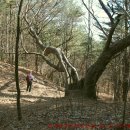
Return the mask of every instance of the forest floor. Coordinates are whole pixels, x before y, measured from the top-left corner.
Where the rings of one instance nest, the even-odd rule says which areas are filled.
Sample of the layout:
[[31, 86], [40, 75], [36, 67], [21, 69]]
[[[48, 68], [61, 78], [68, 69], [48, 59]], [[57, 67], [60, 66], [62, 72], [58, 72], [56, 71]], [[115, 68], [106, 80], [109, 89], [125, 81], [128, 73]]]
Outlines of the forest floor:
[[[19, 74], [21, 93], [21, 100], [22, 120], [18, 121], [17, 117], [16, 96], [17, 95], [16, 90], [14, 71], [14, 67], [8, 64], [0, 62], [0, 130], [47, 130], [62, 129], [60, 128], [66, 129], [73, 130], [77, 128], [80, 129], [86, 128], [89, 129], [101, 128], [102, 127], [110, 129], [110, 127], [116, 127], [122, 123], [123, 111], [123, 103], [115, 103], [111, 102], [112, 97], [104, 94], [100, 94], [100, 100], [96, 101], [76, 97], [76, 98], [69, 97], [65, 98], [64, 95], [64, 88], [58, 87], [53, 83], [45, 79], [40, 75], [33, 72], [35, 79], [33, 83], [32, 91], [27, 93], [26, 88], [26, 69], [21, 67], [19, 69]], [[127, 103], [126, 114], [126, 124], [130, 124], [130, 103]]]

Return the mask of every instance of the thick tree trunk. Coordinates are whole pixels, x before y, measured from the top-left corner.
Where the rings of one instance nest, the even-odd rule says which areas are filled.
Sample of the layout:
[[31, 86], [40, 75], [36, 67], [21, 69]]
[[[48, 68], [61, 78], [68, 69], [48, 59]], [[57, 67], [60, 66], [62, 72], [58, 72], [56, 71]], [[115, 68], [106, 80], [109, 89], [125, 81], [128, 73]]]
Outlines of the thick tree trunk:
[[[27, 16], [24, 16], [25, 20], [29, 27], [31, 36], [36, 40], [36, 44], [43, 50], [43, 54], [45, 55], [39, 54], [46, 62], [46, 63], [60, 72], [65, 72], [66, 82], [66, 94], [69, 87], [68, 86], [68, 80], [69, 74], [66, 68], [66, 65], [72, 69], [75, 74], [75, 75], [77, 79], [78, 83], [77, 83], [79, 87], [82, 87], [83, 85], [83, 90], [84, 96], [91, 98], [96, 98], [96, 84], [99, 78], [105, 69], [107, 65], [113, 57], [117, 54], [122, 51], [130, 45], [130, 35], [129, 35], [125, 38], [121, 40], [117, 41], [112, 44], [111, 43], [112, 36], [114, 32], [116, 27], [118, 24], [120, 20], [118, 19], [112, 27], [109, 33], [111, 33], [108, 35], [108, 39], [107, 41], [104, 49], [97, 61], [86, 71], [85, 77], [84, 79], [86, 80], [81, 79], [79, 82], [78, 74], [75, 68], [70, 64], [65, 56], [59, 48], [51, 47], [46, 47], [42, 42], [39, 37], [36, 33], [32, 26], [31, 27], [29, 20], [28, 22]], [[48, 60], [45, 58], [50, 54], [52, 54], [56, 56], [59, 61], [59, 65], [55, 65], [53, 64]]]
[[104, 71], [107, 65], [110, 61], [113, 55], [112, 51], [110, 50], [112, 49], [107, 49], [109, 50], [104, 50], [101, 54], [97, 61], [87, 70], [86, 69], [85, 78], [80, 80], [78, 84], [81, 87], [79, 88], [83, 88], [83, 96], [86, 97], [94, 99], [98, 98], [96, 96], [96, 84], [98, 80]]
[[106, 51], [103, 51], [102, 53], [96, 62], [86, 71], [84, 85], [83, 90], [85, 98], [86, 97], [93, 98], [95, 99], [96, 97], [96, 84], [99, 78], [105, 69], [107, 64], [109, 63], [112, 57], [112, 54], [110, 50]]
[[87, 70], [86, 71], [84, 83], [83, 92], [85, 97], [94, 98], [95, 100], [96, 96], [96, 84], [98, 80], [102, 74], [105, 69], [107, 65], [115, 55], [122, 51], [128, 46], [130, 45], [130, 35], [125, 38], [119, 41], [115, 42], [112, 46], [107, 49], [104, 49], [104, 50], [99, 57], [95, 63]]

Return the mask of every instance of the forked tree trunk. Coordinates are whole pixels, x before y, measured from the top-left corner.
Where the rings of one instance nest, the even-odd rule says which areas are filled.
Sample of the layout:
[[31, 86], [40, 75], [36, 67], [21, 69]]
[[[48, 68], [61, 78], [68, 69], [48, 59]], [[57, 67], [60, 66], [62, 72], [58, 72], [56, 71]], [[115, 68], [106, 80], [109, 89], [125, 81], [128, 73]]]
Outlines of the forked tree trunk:
[[125, 38], [121, 40], [116, 42], [108, 48], [103, 50], [103, 51], [95, 63], [87, 70], [86, 71], [85, 78], [84, 82], [83, 91], [85, 97], [94, 98], [95, 100], [96, 96], [96, 84], [98, 80], [104, 71], [107, 65], [115, 55], [122, 51], [130, 45], [130, 35]]
[[[29, 27], [31, 36], [36, 40], [36, 44], [43, 50], [43, 54], [45, 55], [39, 54], [46, 62], [46, 63], [60, 72], [65, 72], [66, 82], [67, 84], [68, 82], [68, 78], [69, 76], [68, 72], [66, 68], [66, 65], [71, 68], [74, 72], [77, 80], [78, 82], [78, 86], [83, 87], [83, 92], [85, 97], [94, 98], [96, 98], [96, 84], [99, 78], [112, 58], [113, 57], [117, 54], [122, 51], [130, 45], [130, 35], [129, 35], [125, 38], [121, 40], [117, 41], [112, 44], [110, 44], [111, 42], [112, 36], [116, 27], [118, 24], [120, 20], [118, 18], [117, 20], [111, 29], [109, 33], [110, 33], [104, 49], [100, 56], [94, 64], [86, 71], [85, 77], [84, 79], [86, 80], [81, 79], [79, 82], [78, 78], [79, 79], [77, 71], [68, 61], [68, 60], [59, 48], [51, 47], [46, 47], [42, 42], [39, 37], [36, 33], [32, 26], [30, 24], [27, 18], [27, 15], [24, 17], [26, 22]], [[52, 54], [56, 56], [59, 61], [59, 66], [57, 65], [55, 65], [48, 61], [45, 56], [50, 55], [48, 54]], [[68, 95], [67, 92], [68, 87], [66, 87], [65, 92], [66, 92], [65, 95]], [[64, 86], [68, 86], [68, 84], [67, 85]]]

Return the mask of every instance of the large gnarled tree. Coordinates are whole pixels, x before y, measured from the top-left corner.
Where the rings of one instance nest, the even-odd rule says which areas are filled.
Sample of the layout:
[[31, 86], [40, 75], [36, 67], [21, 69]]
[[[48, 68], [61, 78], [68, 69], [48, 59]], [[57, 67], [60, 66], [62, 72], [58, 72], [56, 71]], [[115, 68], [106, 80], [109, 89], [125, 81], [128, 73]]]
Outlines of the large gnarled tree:
[[[98, 80], [104, 71], [107, 65], [111, 60], [114, 57], [130, 45], [130, 35], [126, 35], [128, 36], [123, 39], [118, 41], [113, 41], [112, 38], [113, 35], [118, 24], [119, 24], [120, 20], [124, 15], [128, 15], [128, 14], [125, 10], [123, 14], [115, 14], [118, 15], [114, 18], [113, 16], [102, 1], [103, 0], [99, 0], [99, 2], [103, 10], [105, 11], [109, 18], [111, 23], [111, 27], [108, 33], [103, 28], [100, 23], [94, 15], [87, 7], [83, 0], [82, 1], [83, 3], [86, 8], [96, 21], [100, 30], [104, 33], [107, 39], [105, 45], [105, 46], [102, 52], [97, 60], [90, 68], [86, 69], [85, 75], [84, 79], [82, 79], [80, 80], [79, 80], [77, 71], [76, 70], [69, 62], [63, 52], [58, 48], [49, 46], [48, 48], [44, 43], [43, 43], [38, 34], [39, 34], [36, 29], [35, 30], [33, 25], [32, 27], [31, 21], [28, 20], [28, 16], [27, 15], [29, 10], [28, 5], [25, 12], [25, 16], [24, 18], [29, 28], [29, 32], [34, 39], [35, 39], [35, 43], [42, 49], [43, 53], [38, 55], [42, 56], [43, 59], [52, 67], [61, 72], [65, 72], [66, 82], [66, 90], [68, 90], [68, 86], [69, 82], [68, 80], [70, 75], [67, 69], [67, 67], [70, 67], [72, 71], [73, 69], [74, 74], [72, 78], [76, 80], [75, 81], [74, 83], [78, 85], [82, 85], [83, 85], [83, 93], [85, 97], [94, 98], [96, 98], [96, 84]], [[55, 65], [50, 61], [46, 58], [50, 54], [54, 54], [57, 58], [59, 62], [59, 64]], [[34, 18], [39, 13], [40, 9], [39, 10], [39, 11], [34, 14]], [[59, 4], [57, 3], [53, 6], [55, 9], [55, 5]], [[83, 81], [83, 83], [81, 84], [81, 80]]]

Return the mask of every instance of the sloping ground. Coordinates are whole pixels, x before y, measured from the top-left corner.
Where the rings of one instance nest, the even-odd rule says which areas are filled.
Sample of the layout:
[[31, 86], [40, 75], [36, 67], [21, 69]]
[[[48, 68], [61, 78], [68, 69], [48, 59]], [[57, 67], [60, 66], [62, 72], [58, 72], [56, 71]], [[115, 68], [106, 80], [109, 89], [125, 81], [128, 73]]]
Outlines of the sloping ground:
[[[122, 121], [123, 113], [123, 103], [106, 103], [102, 101], [94, 101], [76, 97], [73, 99], [70, 97], [64, 99], [64, 89], [58, 87], [54, 84], [45, 79], [41, 76], [37, 74], [33, 73], [35, 77], [35, 81], [33, 83], [32, 92], [26, 92], [26, 83], [25, 79], [26, 75], [26, 68], [19, 67], [19, 73], [21, 93], [21, 97], [22, 117], [23, 115], [22, 121], [18, 121], [17, 119], [16, 96], [16, 92], [14, 76], [14, 68], [8, 64], [0, 62], [0, 118], [0, 130], [51, 130], [55, 130], [63, 128], [63, 129], [74, 130], [77, 128], [80, 129], [93, 129], [97, 128], [96, 126], [89, 126], [93, 123], [95, 125], [99, 124], [104, 124], [106, 129], [107, 128], [110, 130], [110, 125], [120, 125]], [[127, 102], [126, 117], [126, 124], [130, 123], [130, 104]], [[79, 126], [74, 126], [74, 123], [78, 125], [82, 124], [82, 128]], [[98, 125], [98, 129], [101, 129], [101, 125]], [[107, 98], [111, 100], [111, 97]], [[64, 123], [67, 126], [63, 126]], [[102, 98], [105, 96], [101, 96]]]
[[[60, 88], [55, 87], [57, 86], [53, 84], [46, 80], [43, 80], [42, 77], [37, 74], [34, 73], [33, 76], [34, 74], [35, 79], [33, 83], [32, 90], [31, 92], [26, 92], [26, 71], [28, 71], [21, 67], [19, 73], [20, 84], [21, 94], [21, 102], [23, 101], [30, 102], [34, 102], [38, 101], [41, 97], [59, 97], [59, 96], [63, 97], [64, 95], [64, 93], [60, 91], [57, 90]], [[1, 92], [0, 93], [1, 98], [0, 100], [0, 104], [8, 103], [12, 105], [12, 104], [16, 103], [16, 88], [15, 84], [14, 69], [15, 68], [10, 65], [5, 63], [0, 63], [1, 64], [0, 69], [0, 88]]]
[[[36, 117], [35, 115], [37, 111], [37, 109], [41, 109], [38, 113], [40, 113], [40, 111], [45, 112], [47, 108], [48, 109], [46, 104], [48, 103], [48, 108], [51, 104], [53, 107], [51, 100], [54, 98], [59, 97], [63, 97], [64, 95], [63, 88], [60, 88], [53, 84], [47, 80], [43, 79], [43, 77], [42, 76], [35, 73], [33, 73], [35, 80], [33, 83], [32, 90], [31, 92], [26, 92], [26, 72], [27, 72], [26, 68], [19, 67], [19, 74], [21, 94], [21, 102], [23, 118], [22, 122], [18, 122], [17, 120], [16, 103], [16, 94], [17, 96], [16, 90], [14, 70], [14, 67], [6, 63], [4, 63], [0, 62], [0, 106], [0, 122], [1, 120], [0, 126], [0, 130], [15, 130], [19, 129], [19, 127], [24, 130], [29, 128], [32, 130], [31, 126], [29, 126], [30, 123], [29, 118], [32, 118], [32, 124], [36, 123], [39, 120], [34, 118]], [[63, 91], [58, 91], [61, 89]], [[21, 124], [24, 122], [26, 124]], [[39, 125], [35, 125], [38, 127], [39, 127]], [[41, 108], [41, 104], [42, 104], [42, 108]], [[36, 127], [34, 129], [38, 130], [36, 128]], [[34, 112], [33, 113], [33, 114], [30, 113]], [[27, 118], [27, 122], [26, 120]]]

